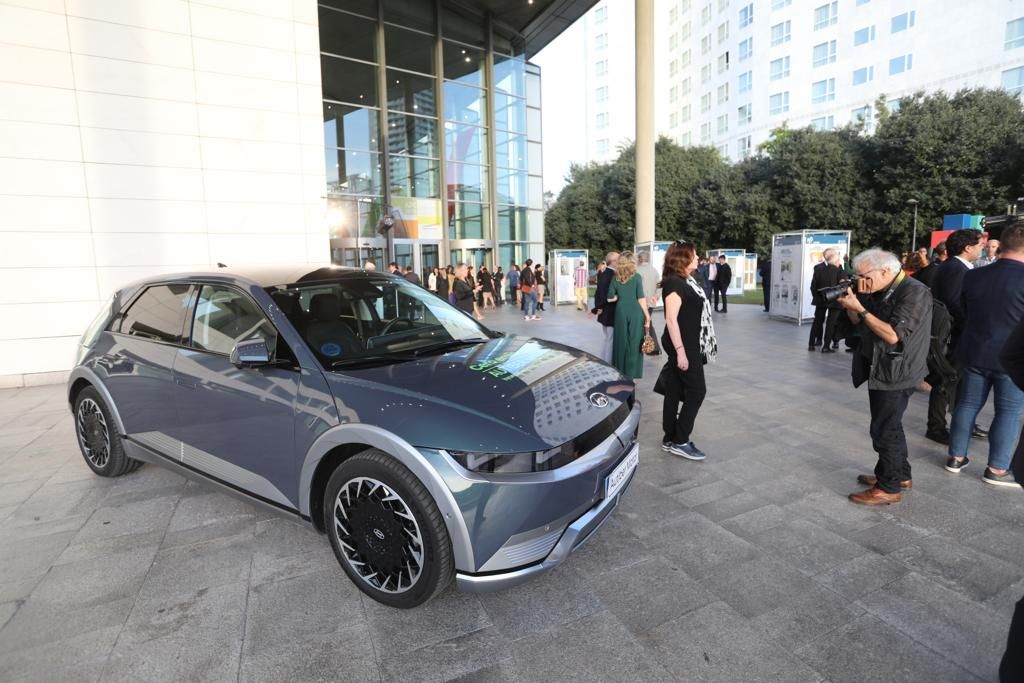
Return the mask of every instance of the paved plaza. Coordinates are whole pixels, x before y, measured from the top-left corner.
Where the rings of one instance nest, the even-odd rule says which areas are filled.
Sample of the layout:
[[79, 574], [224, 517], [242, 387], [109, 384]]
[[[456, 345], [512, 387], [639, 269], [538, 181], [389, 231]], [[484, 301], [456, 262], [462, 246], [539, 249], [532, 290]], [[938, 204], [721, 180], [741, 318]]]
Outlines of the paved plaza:
[[[709, 368], [709, 393], [693, 440], [710, 455], [703, 464], [685, 461], [660, 451], [660, 400], [651, 391], [660, 362], [649, 358], [638, 392], [644, 404], [639, 473], [611, 521], [561, 567], [534, 582], [501, 593], [478, 596], [449, 591], [421, 609], [397, 612], [362, 596], [340, 570], [324, 535], [151, 465], [114, 481], [92, 476], [77, 450], [62, 385], [0, 391], [0, 681], [378, 680], [843, 681], [994, 681], [1015, 602], [1024, 594], [1024, 492], [987, 487], [980, 480], [987, 445], [974, 441], [973, 466], [957, 477], [943, 471], [944, 449], [924, 439], [926, 396], [915, 396], [907, 415], [915, 485], [900, 505], [878, 510], [854, 506], [844, 498], [874, 463], [867, 432], [867, 392], [850, 387], [848, 354], [825, 356], [806, 352], [806, 328], [767, 319], [758, 306], [735, 306], [716, 320], [721, 350], [719, 363]], [[598, 324], [569, 306], [528, 324], [509, 312], [488, 315], [485, 325], [598, 350]]]

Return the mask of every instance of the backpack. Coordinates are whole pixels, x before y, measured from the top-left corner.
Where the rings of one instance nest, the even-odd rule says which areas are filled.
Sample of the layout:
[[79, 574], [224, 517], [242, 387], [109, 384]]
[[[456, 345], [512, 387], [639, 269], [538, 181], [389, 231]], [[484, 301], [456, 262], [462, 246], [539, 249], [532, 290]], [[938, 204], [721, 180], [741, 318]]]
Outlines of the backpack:
[[936, 298], [933, 302], [933, 313], [930, 343], [927, 360], [929, 374], [926, 380], [933, 387], [950, 383], [956, 379], [958, 373], [949, 359], [948, 353], [952, 334], [952, 319], [945, 304]]

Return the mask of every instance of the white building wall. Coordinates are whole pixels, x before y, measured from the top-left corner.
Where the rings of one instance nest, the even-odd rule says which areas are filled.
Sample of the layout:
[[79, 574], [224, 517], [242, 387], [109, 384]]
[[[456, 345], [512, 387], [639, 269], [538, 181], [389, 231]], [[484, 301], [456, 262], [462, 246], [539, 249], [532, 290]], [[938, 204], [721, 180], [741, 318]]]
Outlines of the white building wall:
[[324, 160], [316, 0], [0, 0], [0, 321], [0, 387], [60, 380], [70, 367], [77, 338], [110, 292], [125, 282], [156, 273], [208, 268], [215, 263], [323, 262], [329, 259], [328, 237], [323, 225]]
[[[1000, 87], [1004, 71], [1024, 66], [1024, 47], [1005, 48], [1006, 22], [1024, 17], [1024, 0], [867, 0], [837, 0], [837, 22], [821, 28], [814, 28], [815, 9], [826, 4], [823, 0], [754, 0], [666, 1], [659, 4], [659, 54], [666, 65], [690, 49], [693, 61], [673, 78], [659, 68], [659, 125], [680, 143], [702, 144], [702, 123], [710, 125], [710, 134], [703, 143], [722, 148], [728, 158], [738, 160], [740, 140], [749, 136], [752, 150], [769, 138], [772, 130], [784, 124], [794, 129], [812, 124], [841, 126], [853, 121], [854, 110], [872, 105], [881, 94], [891, 102], [917, 90], [953, 92], [963, 87]], [[812, 102], [812, 82], [835, 79], [835, 99], [822, 103]], [[815, 67], [812, 62], [814, 46], [836, 40], [836, 61]], [[771, 27], [789, 20], [791, 40], [775, 46], [771, 45]], [[771, 94], [789, 92], [789, 112], [768, 113]], [[778, 80], [770, 80], [771, 61], [789, 56], [790, 74]], [[913, 54], [912, 68], [902, 73], [889, 75], [890, 59]], [[669, 37], [689, 21], [692, 37], [687, 41], [679, 39], [676, 51], [668, 50]], [[914, 26], [893, 34], [892, 17], [913, 11]], [[688, 77], [692, 84], [691, 94], [671, 101], [671, 90]], [[874, 26], [874, 39], [863, 45], [853, 45], [856, 31]], [[873, 80], [854, 86], [854, 70], [873, 67]], [[747, 93], [739, 93], [739, 76], [748, 70], [753, 76], [753, 88]], [[739, 62], [740, 43], [749, 37], [754, 41], [751, 58]], [[746, 28], [739, 27], [741, 8], [752, 5], [754, 22]], [[738, 122], [738, 107], [750, 104], [753, 118], [748, 125]], [[729, 70], [719, 74], [717, 57], [729, 52]], [[718, 88], [728, 83], [729, 99], [719, 104]], [[712, 50], [702, 55], [701, 39], [710, 34]], [[719, 42], [718, 27], [728, 22], [728, 39]], [[711, 93], [711, 110], [701, 111], [702, 96]], [[711, 64], [711, 79], [702, 83], [702, 67]], [[728, 130], [720, 134], [717, 120], [727, 116]], [[682, 111], [689, 104], [691, 115], [687, 122]]]

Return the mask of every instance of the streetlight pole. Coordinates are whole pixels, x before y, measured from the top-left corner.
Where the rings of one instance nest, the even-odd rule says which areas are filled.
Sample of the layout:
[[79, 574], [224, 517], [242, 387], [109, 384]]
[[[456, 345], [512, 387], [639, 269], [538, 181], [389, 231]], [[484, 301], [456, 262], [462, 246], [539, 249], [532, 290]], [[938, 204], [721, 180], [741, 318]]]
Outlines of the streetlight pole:
[[913, 231], [912, 252], [917, 250], [916, 244], [917, 236], [917, 210], [918, 200], [912, 198], [907, 201], [907, 204], [912, 205], [914, 213], [913, 216]]

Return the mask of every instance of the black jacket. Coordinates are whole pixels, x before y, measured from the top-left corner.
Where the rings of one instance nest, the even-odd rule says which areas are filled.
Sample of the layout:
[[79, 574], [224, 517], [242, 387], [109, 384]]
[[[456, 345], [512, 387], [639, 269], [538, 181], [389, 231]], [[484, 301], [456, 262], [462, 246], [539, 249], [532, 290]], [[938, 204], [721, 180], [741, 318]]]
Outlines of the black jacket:
[[930, 264], [913, 275], [913, 277], [927, 286], [931, 288], [935, 275], [941, 264]]
[[[930, 349], [933, 312], [932, 296], [927, 287], [910, 277], [906, 277], [885, 291], [859, 297], [869, 312], [894, 328], [899, 342], [893, 345], [886, 343], [872, 332], [863, 322], [859, 325], [862, 341], [854, 360], [854, 383], [868, 379], [870, 390], [903, 390], [916, 388], [928, 374], [928, 357]], [[871, 364], [866, 377], [858, 370], [858, 361]]]
[[969, 269], [959, 258], [952, 257], [939, 266], [932, 280], [931, 289], [934, 297], [945, 305], [952, 319], [952, 336], [951, 345], [955, 348], [962, 332], [965, 319], [965, 313], [962, 308], [961, 298], [963, 278]]
[[1001, 259], [983, 268], [966, 272], [962, 282], [960, 307], [964, 314], [963, 329], [955, 355], [962, 365], [997, 372], [1005, 371], [999, 359], [1006, 342], [1024, 316], [1024, 263], [1015, 260]]
[[456, 279], [453, 285], [453, 289], [455, 297], [455, 306], [468, 314], [473, 314], [473, 309], [474, 293], [472, 287], [464, 280]]
[[597, 286], [595, 294], [595, 311], [600, 309], [601, 313], [598, 316], [598, 322], [607, 327], [614, 326], [615, 310], [616, 304], [607, 302], [610, 285], [615, 276], [615, 270], [609, 267], [599, 274], [597, 278]]
[[718, 265], [715, 279], [715, 283], [719, 286], [720, 289], [727, 289], [732, 280], [732, 275], [731, 268], [727, 263]]
[[836, 301], [828, 305], [819, 291], [820, 289], [837, 285], [843, 280], [845, 273], [840, 267], [827, 264], [823, 262], [814, 267], [810, 288], [812, 296], [812, 303], [816, 306], [826, 306], [837, 309], [841, 307]]

